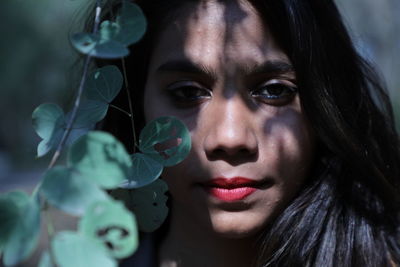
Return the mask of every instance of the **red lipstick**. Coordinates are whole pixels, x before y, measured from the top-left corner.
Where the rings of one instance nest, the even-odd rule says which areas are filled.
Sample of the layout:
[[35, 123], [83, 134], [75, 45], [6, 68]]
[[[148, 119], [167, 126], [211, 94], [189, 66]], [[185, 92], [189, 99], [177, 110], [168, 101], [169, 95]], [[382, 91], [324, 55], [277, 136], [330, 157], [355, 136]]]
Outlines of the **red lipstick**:
[[207, 192], [213, 196], [223, 201], [232, 202], [241, 200], [245, 198], [257, 190], [260, 184], [260, 183], [254, 180], [242, 177], [235, 177], [230, 179], [224, 178], [216, 178], [209, 181], [203, 184]]

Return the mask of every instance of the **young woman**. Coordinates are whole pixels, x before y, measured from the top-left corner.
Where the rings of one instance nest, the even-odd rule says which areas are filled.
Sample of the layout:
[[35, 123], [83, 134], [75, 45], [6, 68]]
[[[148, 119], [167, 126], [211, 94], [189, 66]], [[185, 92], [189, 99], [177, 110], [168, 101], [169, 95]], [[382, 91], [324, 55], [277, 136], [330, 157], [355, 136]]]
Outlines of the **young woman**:
[[[395, 131], [392, 112], [388, 97], [370, 66], [357, 54], [333, 2], [329, 0], [275, 0], [142, 0], [135, 2], [141, 6], [148, 20], [148, 30], [141, 42], [131, 48], [131, 55], [126, 60], [129, 81], [133, 95], [137, 128], [153, 118], [168, 115], [176, 116], [188, 126], [192, 139], [192, 151], [183, 162], [164, 171], [162, 177], [168, 184], [171, 197], [170, 214], [162, 236], [123, 263], [127, 266], [262, 266], [396, 266], [400, 264], [399, 207], [400, 151], [399, 139]], [[130, 124], [119, 113], [110, 113], [103, 126], [131, 146]], [[120, 106], [127, 101], [122, 94], [117, 101]]]

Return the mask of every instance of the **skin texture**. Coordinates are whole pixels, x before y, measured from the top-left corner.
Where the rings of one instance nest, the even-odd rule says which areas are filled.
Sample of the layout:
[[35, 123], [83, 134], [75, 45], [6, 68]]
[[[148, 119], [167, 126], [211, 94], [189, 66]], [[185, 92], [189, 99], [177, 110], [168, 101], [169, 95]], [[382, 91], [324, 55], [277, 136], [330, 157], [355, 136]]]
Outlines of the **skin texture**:
[[[177, 116], [189, 127], [192, 139], [192, 149], [188, 157], [182, 163], [166, 169], [162, 176], [169, 186], [172, 197], [171, 227], [160, 248], [159, 256], [162, 266], [248, 266], [254, 257], [257, 234], [278, 214], [284, 209], [299, 190], [307, 177], [315, 149], [313, 133], [302, 110], [300, 99], [296, 91], [296, 76], [287, 56], [278, 46], [254, 8], [246, 1], [204, 1], [199, 3], [189, 3], [178, 11], [181, 16], [171, 22], [161, 34], [151, 59], [145, 91], [145, 120], [167, 115]], [[233, 178], [238, 176], [264, 182], [256, 191], [241, 201], [226, 202], [212, 196], [205, 191], [201, 183], [217, 177]]]

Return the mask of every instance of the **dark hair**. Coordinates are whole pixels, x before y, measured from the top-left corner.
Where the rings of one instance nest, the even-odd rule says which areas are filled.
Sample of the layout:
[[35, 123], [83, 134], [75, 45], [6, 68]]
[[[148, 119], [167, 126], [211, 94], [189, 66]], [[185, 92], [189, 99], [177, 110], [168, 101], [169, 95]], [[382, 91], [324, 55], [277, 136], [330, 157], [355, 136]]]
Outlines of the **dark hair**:
[[[316, 133], [318, 145], [315, 167], [307, 182], [292, 202], [265, 230], [260, 239], [260, 250], [257, 264], [261, 266], [391, 266], [400, 264], [399, 203], [400, 155], [400, 141], [395, 129], [393, 114], [389, 99], [373, 68], [357, 54], [333, 0], [249, 0], [256, 8], [295, 67], [302, 105], [309, 121]], [[136, 2], [142, 7], [149, 21], [149, 28], [143, 40], [131, 48], [131, 55], [127, 60], [128, 77], [134, 96], [136, 123], [139, 129], [143, 126], [143, 92], [150, 55], [158, 34], [171, 17], [178, 14], [176, 8], [189, 0], [172, 0], [168, 1], [142, 0]], [[122, 122], [123, 116], [111, 112], [105, 122], [104, 127], [126, 143], [132, 144], [128, 120]], [[119, 106], [126, 104], [126, 95], [121, 94], [117, 100]]]

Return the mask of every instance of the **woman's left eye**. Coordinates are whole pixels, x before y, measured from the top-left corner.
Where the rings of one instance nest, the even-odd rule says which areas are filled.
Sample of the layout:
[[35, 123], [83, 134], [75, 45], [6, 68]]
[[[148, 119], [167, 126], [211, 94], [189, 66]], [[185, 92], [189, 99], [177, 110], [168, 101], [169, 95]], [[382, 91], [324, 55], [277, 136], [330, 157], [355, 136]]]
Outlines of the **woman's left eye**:
[[297, 87], [288, 85], [280, 82], [276, 82], [274, 83], [269, 83], [262, 85], [256, 89], [250, 92], [251, 96], [259, 99], [264, 102], [268, 104], [275, 105], [284, 105], [290, 103], [296, 94], [297, 92]]

